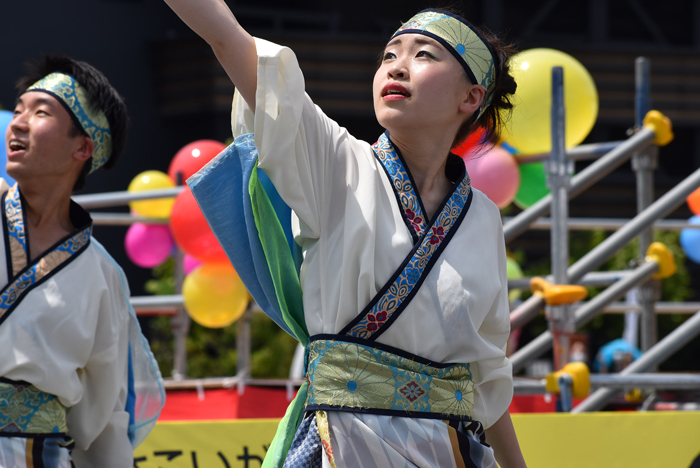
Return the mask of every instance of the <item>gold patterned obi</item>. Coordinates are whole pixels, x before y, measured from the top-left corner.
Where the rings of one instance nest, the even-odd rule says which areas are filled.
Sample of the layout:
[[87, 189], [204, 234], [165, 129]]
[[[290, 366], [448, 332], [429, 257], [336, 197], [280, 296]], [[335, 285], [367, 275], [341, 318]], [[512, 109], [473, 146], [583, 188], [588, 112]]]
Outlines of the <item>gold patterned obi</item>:
[[307, 368], [308, 392], [306, 411], [324, 410], [357, 412], [436, 419], [471, 420], [474, 403], [473, 386], [469, 364], [448, 364], [436, 363], [401, 350], [374, 342], [341, 335], [317, 335], [309, 339]]
[[47, 435], [59, 437], [65, 436], [67, 431], [66, 418], [66, 408], [61, 404], [56, 396], [42, 391], [29, 383], [0, 378], [0, 437], [11, 437], [33, 435]]

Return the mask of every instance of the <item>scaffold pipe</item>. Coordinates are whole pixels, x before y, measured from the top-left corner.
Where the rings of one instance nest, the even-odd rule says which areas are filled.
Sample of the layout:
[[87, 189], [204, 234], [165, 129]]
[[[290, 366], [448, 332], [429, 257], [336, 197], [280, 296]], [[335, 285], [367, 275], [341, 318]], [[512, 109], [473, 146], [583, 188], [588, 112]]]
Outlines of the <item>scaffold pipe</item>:
[[[696, 313], [682, 324], [643, 354], [643, 355], [620, 372], [620, 375], [627, 375], [644, 372], [662, 363], [694, 338], [700, 334], [700, 314]], [[600, 388], [573, 410], [574, 413], [597, 411], [603, 408], [607, 403], [615, 394], [616, 390], [608, 388]]]
[[[648, 280], [658, 269], [658, 264], [653, 261], [649, 261], [637, 268], [586, 303], [586, 305], [576, 310], [575, 321], [576, 329], [580, 328], [591, 320], [602, 311], [605, 306], [614, 301], [641, 282]], [[552, 345], [552, 335], [550, 331], [545, 331], [532, 341], [516, 352], [510, 358], [514, 373], [519, 372], [530, 362], [549, 350]]]
[[[573, 198], [610, 173], [631, 157], [633, 153], [640, 151], [651, 145], [655, 138], [655, 134], [653, 130], [645, 127], [589, 166], [572, 178], [568, 196]], [[515, 217], [504, 226], [504, 235], [506, 243], [510, 242], [523, 232], [527, 230], [532, 223], [549, 212], [551, 208], [552, 195], [549, 194]]]
[[[693, 173], [622, 227], [585, 255], [568, 269], [569, 281], [573, 284], [577, 283], [583, 276], [601, 265], [619, 249], [628, 243], [641, 232], [658, 219], [666, 216], [684, 202], [688, 195], [700, 186], [700, 168]], [[544, 305], [544, 300], [538, 296], [532, 296], [511, 312], [511, 327], [515, 328], [526, 323], [539, 312]]]
[[71, 198], [86, 210], [93, 209], [127, 205], [129, 202], [141, 200], [176, 197], [184, 188], [184, 186], [172, 187], [174, 188], [152, 190], [137, 192], [131, 192], [125, 191], [78, 195]]
[[[596, 389], [606, 387], [618, 390], [625, 390], [634, 388], [676, 390], [693, 390], [700, 389], [700, 375], [673, 373], [650, 373], [646, 374], [634, 374], [630, 375], [610, 374], [594, 374], [590, 375], [590, 385], [592, 389]], [[547, 393], [545, 387], [545, 379], [514, 378], [514, 394], [543, 394]]]

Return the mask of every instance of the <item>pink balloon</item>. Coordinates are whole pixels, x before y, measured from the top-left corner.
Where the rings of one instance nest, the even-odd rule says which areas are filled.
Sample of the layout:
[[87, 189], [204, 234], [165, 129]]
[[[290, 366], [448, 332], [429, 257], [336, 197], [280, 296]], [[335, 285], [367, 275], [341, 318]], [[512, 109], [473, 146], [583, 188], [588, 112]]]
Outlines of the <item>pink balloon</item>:
[[174, 244], [171, 234], [167, 225], [155, 225], [140, 223], [137, 222], [131, 225], [127, 232], [125, 239], [125, 249], [130, 260], [135, 264], [144, 268], [152, 268], [164, 262], [168, 258], [172, 251]]
[[513, 200], [518, 191], [520, 180], [520, 174], [517, 162], [508, 151], [499, 146], [490, 147], [486, 146], [480, 146], [463, 156], [468, 173], [470, 177], [472, 186], [481, 191], [500, 208], [508, 206]]
[[185, 254], [183, 260], [183, 269], [186, 276], [193, 270], [204, 263], [200, 261], [194, 257], [189, 255], [190, 254]]

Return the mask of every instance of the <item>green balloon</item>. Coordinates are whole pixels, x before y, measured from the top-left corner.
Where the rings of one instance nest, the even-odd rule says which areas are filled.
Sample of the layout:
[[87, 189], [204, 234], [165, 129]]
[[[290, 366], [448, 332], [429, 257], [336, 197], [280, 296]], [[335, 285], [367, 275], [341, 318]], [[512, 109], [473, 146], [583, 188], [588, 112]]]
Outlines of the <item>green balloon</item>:
[[550, 193], [546, 183], [546, 174], [544, 170], [544, 164], [541, 162], [536, 162], [532, 163], [519, 164], [520, 178], [520, 184], [519, 189], [515, 197], [514, 201], [517, 206], [522, 209], [526, 209]]
[[[511, 258], [507, 258], [507, 279], [519, 279], [523, 277], [523, 273], [520, 267], [515, 260]], [[512, 302], [519, 298], [522, 292], [520, 289], [514, 289], [509, 291], [509, 301]]]

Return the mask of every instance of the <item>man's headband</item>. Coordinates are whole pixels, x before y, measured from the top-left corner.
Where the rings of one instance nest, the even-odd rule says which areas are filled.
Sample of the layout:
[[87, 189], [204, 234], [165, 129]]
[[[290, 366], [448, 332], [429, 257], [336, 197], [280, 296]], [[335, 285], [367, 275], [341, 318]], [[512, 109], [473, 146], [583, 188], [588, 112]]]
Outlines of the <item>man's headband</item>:
[[495, 67], [492, 49], [484, 38], [463, 18], [440, 10], [428, 9], [420, 12], [399, 28], [394, 34], [391, 39], [402, 34], [420, 34], [428, 36], [438, 41], [449, 51], [453, 54], [463, 67], [472, 83], [481, 85], [485, 88], [486, 92], [477, 116], [477, 120], [492, 101], [495, 82]]
[[56, 98], [66, 109], [77, 124], [81, 127], [94, 143], [94, 151], [92, 157], [91, 173], [106, 163], [112, 154], [112, 137], [109, 123], [103, 111], [90, 105], [86, 90], [71, 76], [56, 72], [46, 76], [29, 87], [26, 92], [44, 92]]

